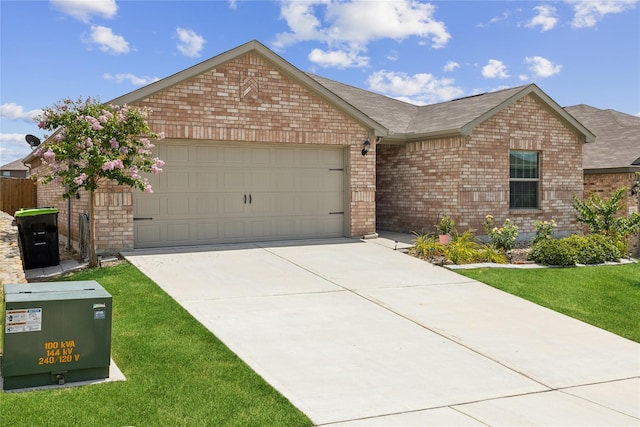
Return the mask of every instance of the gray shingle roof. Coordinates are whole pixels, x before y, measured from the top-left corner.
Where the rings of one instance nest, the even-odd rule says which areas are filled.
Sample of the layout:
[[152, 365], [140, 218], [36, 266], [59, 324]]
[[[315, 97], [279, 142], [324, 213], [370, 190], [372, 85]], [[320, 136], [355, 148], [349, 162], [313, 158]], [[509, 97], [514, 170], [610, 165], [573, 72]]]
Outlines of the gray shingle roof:
[[604, 110], [582, 104], [565, 108], [565, 110], [579, 121], [596, 135], [595, 143], [585, 145], [583, 151], [583, 169], [603, 169], [626, 168], [637, 166], [640, 170], [640, 118], [610, 109]]
[[386, 128], [389, 134], [389, 139], [406, 139], [456, 134], [468, 134], [477, 125], [513, 102], [530, 93], [534, 93], [568, 124], [578, 132], [584, 134], [587, 141], [593, 141], [593, 135], [558, 105], [535, 85], [527, 85], [471, 96], [441, 103], [421, 106], [414, 105], [312, 74], [306, 74], [313, 79], [361, 112]]
[[0, 165], [0, 170], [7, 171], [11, 170], [14, 171], [26, 171], [30, 169], [23, 164], [21, 159], [19, 159], [14, 161], [1, 166]]
[[404, 102], [316, 75], [308, 74], [313, 79], [388, 129], [391, 134], [424, 134], [440, 132], [450, 130], [458, 130], [477, 119], [509, 98], [528, 86], [522, 86], [458, 99], [442, 103], [419, 106]]

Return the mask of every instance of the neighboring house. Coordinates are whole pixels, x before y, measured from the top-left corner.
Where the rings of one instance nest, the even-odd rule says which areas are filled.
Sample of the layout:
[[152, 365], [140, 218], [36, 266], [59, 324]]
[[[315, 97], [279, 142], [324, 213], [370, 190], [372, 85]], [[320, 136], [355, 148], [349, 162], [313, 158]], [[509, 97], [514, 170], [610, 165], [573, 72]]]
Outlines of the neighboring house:
[[[623, 200], [625, 215], [640, 211], [640, 176], [636, 174], [640, 171], [640, 118], [613, 110], [604, 110], [585, 105], [578, 105], [564, 108], [568, 112], [582, 123], [596, 135], [596, 143], [586, 145], [583, 154], [584, 182], [584, 197], [588, 197], [593, 192], [604, 198], [608, 198], [615, 190], [624, 186], [628, 189]], [[640, 236], [636, 236], [631, 239], [631, 249], [634, 254], [638, 255], [640, 244]]]
[[19, 159], [4, 165], [0, 167], [0, 177], [17, 178], [27, 178], [29, 175], [29, 168], [22, 163], [22, 160]]
[[[509, 216], [526, 234], [532, 232], [535, 220], [552, 218], [567, 232], [579, 229], [571, 206], [573, 195], [582, 196], [582, 143], [593, 141], [593, 135], [534, 84], [429, 106], [416, 106], [302, 72], [255, 40], [110, 102], [152, 108], [148, 122], [152, 131], [166, 135], [156, 146], [156, 154], [166, 162], [163, 173], [152, 176], [153, 195], [106, 183], [96, 192], [97, 249], [100, 254], [135, 248], [290, 239], [375, 235], [377, 228], [400, 231], [431, 230], [440, 215], [452, 215], [461, 228], [481, 229], [485, 215], [492, 214], [499, 223]], [[60, 200], [61, 189], [51, 184], [38, 192], [39, 205], [56, 205], [60, 210], [60, 230], [65, 233], [66, 202]], [[73, 200], [71, 218], [85, 211], [87, 198], [81, 194], [79, 200]], [[71, 230], [74, 241], [79, 233], [74, 219]], [[36, 169], [40, 161], [32, 156], [26, 159]]]

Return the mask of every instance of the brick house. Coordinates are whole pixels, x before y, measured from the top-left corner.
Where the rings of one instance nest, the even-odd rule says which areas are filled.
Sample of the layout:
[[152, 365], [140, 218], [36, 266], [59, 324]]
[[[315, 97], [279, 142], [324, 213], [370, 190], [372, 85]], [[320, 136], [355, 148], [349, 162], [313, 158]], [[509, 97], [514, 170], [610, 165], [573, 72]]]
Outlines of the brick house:
[[[106, 182], [96, 193], [95, 215], [98, 226], [96, 244], [98, 253], [111, 253], [135, 248], [292, 239], [375, 235], [377, 228], [397, 231], [430, 230], [441, 214], [453, 215], [461, 228], [480, 228], [486, 214], [492, 214], [499, 221], [509, 216], [525, 232], [532, 232], [534, 220], [554, 218], [565, 232], [578, 230], [571, 207], [572, 195], [583, 195], [582, 144], [593, 140], [593, 135], [534, 84], [429, 106], [415, 106], [300, 71], [255, 40], [109, 102], [151, 107], [150, 128], [166, 137], [157, 143], [156, 154], [166, 162], [163, 173], [150, 177], [155, 193], [146, 194]], [[52, 184], [38, 192], [39, 206], [54, 205], [60, 209], [60, 232], [67, 234], [68, 204], [60, 200], [61, 189]], [[87, 195], [71, 200], [71, 231], [74, 242], [79, 238], [77, 216], [87, 211]], [[37, 171], [39, 160], [30, 155], [26, 160]]]
[[[586, 145], [583, 154], [584, 182], [584, 196], [588, 197], [593, 192], [604, 198], [610, 197], [614, 191], [624, 186], [628, 189], [622, 201], [624, 214], [629, 214], [640, 211], [640, 177], [636, 174], [640, 172], [640, 118], [613, 110], [604, 110], [585, 105], [578, 105], [564, 108], [568, 112], [591, 130], [597, 137], [595, 143]], [[630, 248], [632, 253], [637, 256], [640, 251], [640, 234], [630, 238]]]
[[0, 177], [11, 178], [27, 178], [29, 175], [29, 168], [24, 165], [21, 160], [15, 160], [15, 161], [8, 163], [4, 165], [0, 166]]

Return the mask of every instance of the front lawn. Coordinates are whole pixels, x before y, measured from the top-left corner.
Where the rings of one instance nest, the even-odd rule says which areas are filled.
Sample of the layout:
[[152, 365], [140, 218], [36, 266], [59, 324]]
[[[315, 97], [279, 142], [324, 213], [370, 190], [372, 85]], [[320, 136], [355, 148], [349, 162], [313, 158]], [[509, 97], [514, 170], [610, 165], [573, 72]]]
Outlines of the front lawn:
[[640, 263], [620, 266], [610, 266], [534, 269], [508, 269], [486, 268], [467, 270], [455, 270], [458, 273], [538, 304], [586, 322], [640, 343]]
[[0, 425], [9, 426], [278, 426], [311, 426], [310, 420], [252, 370], [154, 283], [130, 264], [124, 263], [117, 266], [90, 270], [68, 276], [63, 280], [96, 280], [113, 296], [112, 357], [128, 380], [124, 382], [116, 382], [80, 387], [19, 393], [0, 393]]

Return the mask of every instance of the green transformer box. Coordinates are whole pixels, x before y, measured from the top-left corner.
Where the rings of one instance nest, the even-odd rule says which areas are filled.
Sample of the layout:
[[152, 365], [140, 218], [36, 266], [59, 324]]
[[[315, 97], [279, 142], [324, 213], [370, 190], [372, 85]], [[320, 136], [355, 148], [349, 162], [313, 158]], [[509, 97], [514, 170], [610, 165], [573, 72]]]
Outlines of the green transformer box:
[[95, 281], [77, 281], [73, 282], [54, 282], [4, 285], [4, 305], [3, 352], [1, 370], [5, 390], [101, 379], [109, 377], [112, 313], [112, 296]]

